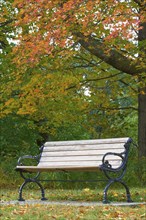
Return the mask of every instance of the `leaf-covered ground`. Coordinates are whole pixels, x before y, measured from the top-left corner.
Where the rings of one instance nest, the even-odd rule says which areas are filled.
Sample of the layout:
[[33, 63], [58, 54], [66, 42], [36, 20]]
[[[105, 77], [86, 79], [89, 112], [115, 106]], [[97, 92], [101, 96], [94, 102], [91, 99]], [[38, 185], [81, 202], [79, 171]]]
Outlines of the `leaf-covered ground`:
[[[78, 220], [82, 219], [87, 220], [95, 220], [99, 219], [103, 220], [106, 219], [111, 220], [109, 219], [133, 220], [146, 219], [146, 209], [145, 205], [117, 207], [109, 205], [103, 206], [93, 206], [85, 207], [81, 206], [81, 207], [66, 205], [67, 206], [61, 205], [49, 205], [35, 204], [31, 205], [25, 204], [27, 205], [9, 205], [1, 207], [1, 219], [22, 219], [26, 220], [33, 219], [38, 220], [36, 219], [43, 220], [51, 220], [55, 219], [60, 220]], [[86, 188], [82, 190], [46, 190], [46, 197], [51, 201], [67, 200], [68, 201], [102, 201], [102, 190], [93, 190]], [[140, 188], [131, 188], [132, 199], [136, 202], [142, 202], [146, 201], [145, 190]], [[1, 189], [1, 195], [2, 201], [9, 201], [16, 200], [18, 196], [17, 190], [6, 190]], [[109, 195], [109, 199], [114, 202], [115, 201], [121, 201], [121, 202], [125, 201], [125, 196], [123, 190], [112, 189]], [[25, 199], [39, 199], [40, 193], [38, 190], [25, 189], [24, 194]]]
[[111, 220], [109, 219], [134, 220], [145, 219], [146, 215], [145, 214], [145, 209], [144, 205], [139, 206], [135, 207], [115, 207], [111, 206], [95, 207], [94, 206], [88, 207], [80, 207], [52, 205], [41, 205], [37, 204], [35, 205], [29, 205], [21, 206], [15, 205], [3, 206], [1, 209], [1, 218], [4, 219], [24, 219], [28, 220], [29, 219], [33, 219], [38, 220], [36, 219], [45, 220], [55, 220], [53, 219], [62, 220], [78, 220], [82, 219], [87, 220], [93, 220], [102, 219], [102, 220], [106, 219]]

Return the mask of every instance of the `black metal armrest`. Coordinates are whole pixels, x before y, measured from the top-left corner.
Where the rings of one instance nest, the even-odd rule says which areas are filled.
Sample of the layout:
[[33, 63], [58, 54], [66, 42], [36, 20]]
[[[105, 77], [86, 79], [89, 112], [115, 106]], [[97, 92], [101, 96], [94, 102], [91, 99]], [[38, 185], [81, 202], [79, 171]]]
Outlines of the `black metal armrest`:
[[29, 155], [23, 155], [25, 156], [21, 156], [18, 160], [17, 165], [19, 166], [23, 166], [24, 165], [21, 161], [25, 159], [33, 159], [37, 161], [39, 164], [40, 155], [35, 156]]
[[[109, 152], [105, 154], [102, 159], [102, 165], [100, 165], [100, 169], [107, 171], [116, 172], [118, 172], [125, 167], [126, 163], [125, 152], [119, 153], [118, 153]], [[122, 163], [119, 167], [115, 168], [112, 168], [112, 163], [111, 165], [107, 159], [106, 161], [106, 157], [110, 155], [112, 155], [120, 157], [122, 160], [121, 159]]]

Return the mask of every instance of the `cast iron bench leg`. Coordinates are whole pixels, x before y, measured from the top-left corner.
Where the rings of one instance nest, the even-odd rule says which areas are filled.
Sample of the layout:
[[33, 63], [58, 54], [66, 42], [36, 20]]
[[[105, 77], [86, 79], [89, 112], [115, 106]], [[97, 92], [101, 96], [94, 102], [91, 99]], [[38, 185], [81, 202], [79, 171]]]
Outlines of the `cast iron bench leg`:
[[42, 198], [40, 199], [43, 201], [47, 200], [45, 197], [45, 193], [43, 188], [41, 184], [35, 179], [26, 179], [25, 181], [21, 186], [19, 190], [19, 197], [18, 201], [25, 201], [22, 196], [22, 192], [24, 187], [27, 183], [34, 182], [40, 187], [41, 191]]
[[133, 202], [131, 198], [131, 196], [130, 191], [128, 187], [123, 181], [119, 180], [118, 182], [119, 182], [124, 186], [126, 190], [127, 202]]
[[108, 190], [111, 185], [112, 184], [116, 182], [118, 182], [122, 184], [125, 188], [126, 190], [127, 202], [133, 202], [131, 198], [130, 192], [128, 187], [123, 181], [119, 180], [110, 180], [106, 186], [104, 190], [103, 199], [103, 203], [105, 204], [109, 203], [108, 199], [107, 198], [107, 194]]

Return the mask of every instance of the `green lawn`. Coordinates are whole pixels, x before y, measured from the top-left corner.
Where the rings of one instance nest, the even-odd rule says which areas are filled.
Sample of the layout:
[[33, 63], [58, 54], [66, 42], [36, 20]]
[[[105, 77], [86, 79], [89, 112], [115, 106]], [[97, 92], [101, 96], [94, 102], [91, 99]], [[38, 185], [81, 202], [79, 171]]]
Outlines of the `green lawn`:
[[[37, 204], [33, 205], [29, 205], [9, 205], [1, 207], [1, 219], [22, 219], [27, 220], [32, 219], [37, 220], [55, 220], [53, 219], [62, 220], [81, 220], [79, 219], [90, 220], [106, 219], [133, 220], [146, 219], [146, 215], [145, 214], [146, 208], [144, 205], [120, 207], [110, 206], [112, 205], [101, 206], [79, 207], [59, 205], [43, 205]], [[102, 201], [102, 190], [93, 190], [86, 188], [82, 190], [46, 190], [46, 197], [51, 201], [67, 200], [70, 201]], [[132, 199], [136, 202], [142, 202], [146, 201], [145, 189], [141, 188], [131, 188]], [[1, 189], [1, 195], [2, 201], [7, 201], [16, 200], [18, 196], [17, 190], [11, 190]], [[114, 202], [115, 201], [121, 201], [121, 202], [125, 201], [125, 197], [123, 188], [122, 190], [112, 189], [109, 193], [109, 199]], [[25, 199], [39, 199], [40, 193], [38, 190], [27, 189], [23, 191]]]
[[145, 219], [145, 208], [143, 204], [143, 206], [131, 207], [114, 207], [110, 206], [98, 207], [90, 206], [92, 207], [80, 207], [52, 205], [40, 205], [36, 204], [38, 205], [30, 205], [18, 206], [10, 205], [6, 207], [2, 207], [1, 210], [1, 219], [16, 219], [21, 220], [19, 219], [44, 220], [52, 220], [56, 219], [61, 220], [80, 220], [78, 219], [91, 220], [106, 219], [110, 220], [114, 219], [125, 220], [123, 219], [130, 220], [134, 220]]

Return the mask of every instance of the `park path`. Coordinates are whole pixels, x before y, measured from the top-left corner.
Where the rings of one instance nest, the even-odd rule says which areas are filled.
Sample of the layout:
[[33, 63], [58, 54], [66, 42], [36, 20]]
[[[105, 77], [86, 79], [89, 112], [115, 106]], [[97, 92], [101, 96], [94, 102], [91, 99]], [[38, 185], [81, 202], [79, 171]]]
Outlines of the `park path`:
[[38, 204], [43, 205], [58, 205], [75, 206], [105, 206], [131, 206], [146, 205], [146, 202], [134, 202], [130, 203], [124, 202], [119, 202], [115, 203], [117, 202], [106, 204], [101, 203], [103, 202], [90, 202], [68, 201], [53, 201], [45, 200], [47, 201], [35, 200], [27, 200], [23, 202], [20, 202], [16, 200], [12, 201], [2, 201], [1, 200], [0, 205], [27, 205], [25, 204], [32, 205]]

